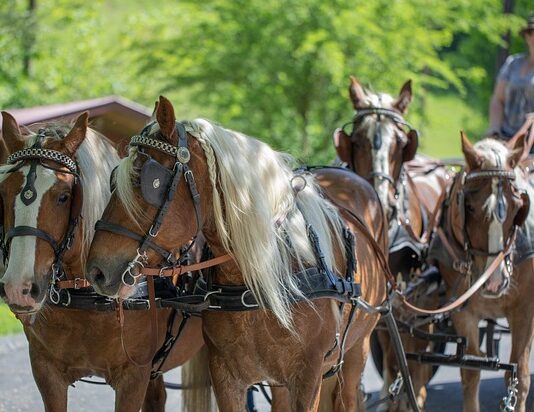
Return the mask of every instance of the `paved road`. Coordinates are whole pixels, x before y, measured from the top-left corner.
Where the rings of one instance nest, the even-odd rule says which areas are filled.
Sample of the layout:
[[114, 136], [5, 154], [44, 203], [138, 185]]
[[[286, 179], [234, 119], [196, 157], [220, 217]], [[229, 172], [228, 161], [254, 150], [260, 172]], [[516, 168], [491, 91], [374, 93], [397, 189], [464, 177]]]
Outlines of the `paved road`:
[[[24, 335], [17, 335], [0, 339], [0, 412], [40, 412], [44, 410], [41, 401], [40, 396], [31, 375], [26, 341]], [[429, 390], [429, 399], [427, 410], [439, 412], [461, 411], [461, 402], [462, 396], [458, 370], [454, 368], [441, 367], [431, 383]], [[76, 412], [113, 411], [114, 393], [109, 387], [84, 383], [77, 383], [75, 388], [69, 388], [69, 411]], [[498, 403], [505, 393], [503, 374], [496, 372], [482, 372], [482, 381], [480, 394], [482, 411], [487, 412], [498, 411]], [[381, 386], [381, 382], [373, 366], [368, 364], [364, 374], [364, 380], [366, 391], [371, 393], [375, 399]], [[179, 411], [181, 399], [179, 391], [168, 390], [167, 411]], [[509, 355], [509, 340], [506, 336], [501, 344], [501, 359], [507, 359]], [[257, 393], [258, 408], [259, 412], [269, 411], [268, 404]], [[179, 382], [179, 372], [174, 371], [165, 376], [167, 381]], [[534, 355], [531, 355], [531, 370], [534, 370]]]

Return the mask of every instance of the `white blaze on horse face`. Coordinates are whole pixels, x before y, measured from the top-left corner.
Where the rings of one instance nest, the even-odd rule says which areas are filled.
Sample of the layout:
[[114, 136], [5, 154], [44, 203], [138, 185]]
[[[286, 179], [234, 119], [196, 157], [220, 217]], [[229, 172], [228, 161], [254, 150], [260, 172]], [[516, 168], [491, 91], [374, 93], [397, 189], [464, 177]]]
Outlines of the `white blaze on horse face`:
[[[504, 248], [503, 244], [504, 240], [503, 225], [497, 220], [498, 194], [498, 178], [494, 178], [492, 181], [492, 191], [490, 208], [492, 209], [486, 211], [491, 217], [488, 232], [488, 253], [497, 253]], [[487, 290], [494, 293], [498, 292], [499, 288], [504, 282], [505, 265], [502, 261], [499, 266], [487, 281], [486, 286]], [[485, 270], [492, 264], [496, 257], [492, 256], [488, 256], [486, 263]]]
[[[35, 236], [18, 236], [11, 239], [9, 260], [7, 266], [2, 282], [6, 284], [11, 283], [15, 285], [27, 282], [32, 282], [34, 277], [37, 239]], [[30, 205], [26, 205], [21, 201], [20, 193], [16, 196], [14, 208], [14, 226], [26, 226], [38, 228], [38, 217], [43, 197], [46, 192], [56, 183], [57, 179], [54, 172], [48, 169], [41, 167], [37, 167], [36, 173], [36, 177], [34, 185], [37, 197]], [[30, 166], [24, 166], [17, 172], [23, 174], [24, 178], [20, 191], [25, 187]]]
[[[369, 127], [367, 138], [369, 139], [372, 149], [372, 154], [373, 172], [377, 172], [382, 174], [385, 176], [391, 176], [389, 160], [389, 154], [393, 137], [394, 139], [394, 131], [389, 122], [377, 122], [373, 124], [374, 127]], [[391, 184], [389, 181], [379, 176], [374, 176], [374, 186], [384, 209], [389, 216], [389, 192]], [[375, 134], [379, 131], [376, 129], [380, 127], [379, 132], [381, 136], [381, 146], [377, 149], [374, 148], [374, 144]]]

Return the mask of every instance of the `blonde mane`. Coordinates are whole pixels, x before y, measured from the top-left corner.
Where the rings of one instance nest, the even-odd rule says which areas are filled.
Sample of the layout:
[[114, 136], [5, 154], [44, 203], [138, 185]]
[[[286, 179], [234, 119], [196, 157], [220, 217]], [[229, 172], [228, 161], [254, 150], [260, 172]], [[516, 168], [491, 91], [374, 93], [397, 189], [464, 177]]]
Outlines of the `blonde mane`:
[[[301, 295], [291, 273], [316, 264], [315, 258], [307, 233], [307, 224], [311, 225], [317, 233], [327, 266], [336, 271], [334, 253], [339, 249], [343, 254], [341, 220], [335, 208], [320, 195], [312, 175], [305, 175], [307, 186], [296, 195], [291, 186], [293, 160], [290, 156], [273, 151], [268, 145], [255, 139], [221, 127], [203, 119], [198, 120], [183, 122], [188, 133], [199, 141], [206, 157], [213, 191], [213, 205], [218, 235], [226, 251], [233, 256], [241, 271], [245, 282], [263, 307], [272, 310], [283, 326], [292, 329], [291, 305], [295, 296]], [[117, 174], [117, 192], [130, 217], [142, 213], [136, 203], [131, 182], [136, 149], [130, 149], [130, 158], [122, 161]]]
[[[83, 238], [82, 243], [82, 261], [83, 267], [95, 232], [94, 227], [96, 222], [101, 217], [110, 197], [109, 182], [109, 177], [113, 169], [119, 162], [118, 154], [107, 138], [92, 128], [88, 128], [85, 139], [77, 151], [75, 157], [79, 167], [79, 171], [83, 192], [83, 201], [81, 213], [82, 217], [81, 221]], [[47, 138], [62, 140], [71, 127], [62, 123], [48, 124], [35, 124], [26, 130], [27, 137], [25, 141], [25, 147], [31, 147], [36, 141], [38, 134], [32, 131], [42, 127], [51, 131], [52, 135], [47, 134]], [[0, 175], [12, 169], [13, 165], [1, 165], [0, 170]]]

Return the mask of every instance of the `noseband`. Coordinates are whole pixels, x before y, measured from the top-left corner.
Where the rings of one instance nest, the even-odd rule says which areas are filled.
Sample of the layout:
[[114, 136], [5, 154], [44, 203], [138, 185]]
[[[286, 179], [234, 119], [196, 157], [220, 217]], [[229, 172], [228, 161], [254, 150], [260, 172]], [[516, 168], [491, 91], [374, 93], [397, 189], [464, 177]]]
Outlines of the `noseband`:
[[[21, 200], [27, 207], [37, 199], [37, 193], [35, 187], [36, 169], [38, 165], [60, 173], [67, 173], [74, 176], [69, 223], [65, 236], [61, 242], [57, 242], [50, 234], [36, 227], [22, 225], [13, 227], [4, 235], [3, 210], [1, 210], [0, 235], [0, 248], [3, 254], [4, 264], [8, 263], [11, 241], [14, 237], [33, 236], [44, 240], [52, 247], [55, 257], [52, 267], [52, 279], [50, 291], [50, 297], [53, 301], [59, 298], [59, 290], [55, 284], [66, 276], [63, 265], [63, 258], [65, 253], [72, 245], [76, 228], [80, 219], [83, 200], [83, 193], [76, 161], [63, 153], [50, 149], [42, 148], [42, 142], [49, 133], [49, 129], [40, 129], [36, 141], [33, 146], [18, 151], [10, 155], [6, 163], [16, 165], [5, 173], [12, 173], [18, 170], [26, 163], [31, 163], [25, 185], [20, 194]], [[83, 279], [75, 279], [76, 288], [87, 286]], [[42, 162], [51, 161], [57, 164], [58, 169]]]
[[[187, 144], [187, 135], [183, 124], [176, 122], [176, 131], [178, 138], [177, 146], [149, 137], [149, 131], [155, 122], [150, 122], [140, 133], [132, 138], [129, 145], [139, 147], [138, 153], [148, 158], [141, 168], [140, 178], [136, 185], [140, 187], [144, 200], [159, 210], [148, 231], [144, 236], [136, 233], [122, 226], [101, 220], [96, 223], [95, 229], [110, 232], [131, 238], [139, 242], [136, 256], [129, 264], [122, 276], [122, 282], [126, 285], [133, 286], [136, 280], [143, 273], [135, 274], [134, 269], [138, 266], [143, 269], [147, 263], [147, 251], [152, 250], [164, 258], [164, 263], [161, 270], [179, 266], [182, 258], [176, 258], [175, 254], [158, 245], [154, 241], [158, 234], [171, 202], [174, 198], [182, 175], [188, 186], [192, 199], [195, 211], [198, 235], [202, 227], [202, 216], [200, 208], [200, 195], [197, 189], [193, 173], [188, 165], [191, 156]], [[172, 170], [167, 168], [144, 152], [143, 147], [151, 148], [170, 156], [175, 160]], [[195, 240], [193, 240], [185, 252], [191, 248]]]

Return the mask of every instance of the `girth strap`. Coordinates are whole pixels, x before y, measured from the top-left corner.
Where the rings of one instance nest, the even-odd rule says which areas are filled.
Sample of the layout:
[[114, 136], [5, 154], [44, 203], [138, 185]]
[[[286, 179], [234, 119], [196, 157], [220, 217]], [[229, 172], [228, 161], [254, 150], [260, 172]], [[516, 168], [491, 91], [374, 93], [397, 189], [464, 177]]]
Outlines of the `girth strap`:
[[[246, 311], [260, 308], [257, 300], [250, 289], [243, 285], [232, 285], [212, 284], [211, 289], [203, 279], [199, 279], [195, 288], [194, 295], [182, 296], [169, 300], [162, 300], [162, 307], [172, 307], [193, 313], [198, 313], [205, 310], [222, 311]], [[302, 295], [294, 295], [290, 298], [295, 302], [307, 299], [329, 298], [342, 302], [350, 302], [360, 295], [360, 285], [336, 276], [334, 285], [329, 276], [323, 271], [313, 267], [292, 275]]]

